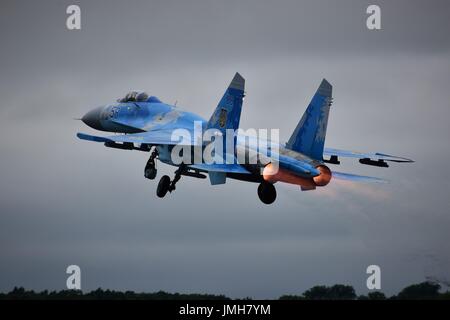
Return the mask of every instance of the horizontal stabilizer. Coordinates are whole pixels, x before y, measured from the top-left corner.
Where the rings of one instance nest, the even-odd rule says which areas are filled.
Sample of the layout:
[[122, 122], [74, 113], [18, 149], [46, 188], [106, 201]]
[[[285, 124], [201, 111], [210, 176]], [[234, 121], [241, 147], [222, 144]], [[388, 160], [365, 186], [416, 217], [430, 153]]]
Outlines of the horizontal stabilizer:
[[332, 177], [336, 179], [351, 181], [360, 182], [365, 182], [384, 183], [388, 183], [389, 181], [387, 180], [375, 177], [365, 176], [347, 173], [337, 172], [338, 171], [333, 171], [332, 173]]
[[347, 150], [343, 150], [331, 148], [325, 148], [322, 155], [330, 157], [333, 161], [326, 161], [332, 163], [339, 164], [338, 157], [349, 158], [353, 158], [360, 159], [361, 164], [366, 164], [370, 165], [387, 167], [387, 164], [383, 166], [384, 161], [387, 161], [401, 163], [411, 163], [415, 161], [404, 157], [395, 156], [383, 153], [375, 152], [377, 153], [364, 153], [351, 151]]

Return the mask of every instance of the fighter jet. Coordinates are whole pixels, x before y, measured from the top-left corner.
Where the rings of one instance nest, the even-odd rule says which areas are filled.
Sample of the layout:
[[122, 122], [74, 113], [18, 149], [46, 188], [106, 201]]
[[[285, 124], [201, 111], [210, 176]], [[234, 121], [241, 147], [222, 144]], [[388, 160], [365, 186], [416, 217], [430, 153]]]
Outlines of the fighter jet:
[[[388, 162], [407, 163], [414, 160], [382, 153], [363, 153], [324, 147], [329, 113], [332, 102], [332, 85], [324, 78], [286, 144], [265, 137], [252, 137], [240, 133], [239, 125], [245, 90], [245, 79], [237, 72], [209, 120], [175, 106], [163, 102], [155, 96], [149, 96], [146, 92], [132, 91], [114, 103], [99, 107], [88, 112], [80, 120], [93, 129], [116, 133], [110, 136], [97, 136], [81, 133], [76, 134], [80, 139], [102, 143], [107, 147], [128, 150], [137, 150], [151, 153], [144, 169], [144, 177], [153, 181], [157, 175], [156, 161], [177, 167], [172, 179], [166, 175], [162, 176], [158, 184], [156, 193], [161, 199], [176, 189], [176, 185], [182, 176], [204, 179], [208, 176], [212, 185], [225, 184], [228, 178], [243, 181], [258, 183], [257, 193], [262, 203], [269, 204], [274, 202], [277, 194], [274, 184], [278, 182], [298, 185], [302, 191], [313, 190], [326, 186], [333, 179], [341, 179], [362, 182], [387, 182], [379, 178], [339, 172], [329, 168], [327, 164], [340, 165], [340, 158], [357, 158], [362, 165], [389, 168]], [[211, 153], [213, 160], [206, 161], [202, 156], [212, 143], [223, 140]], [[212, 139], [203, 139], [199, 132], [213, 130]], [[181, 159], [174, 160], [174, 154], [181, 155]], [[219, 159], [228, 161], [217, 161], [216, 153], [220, 155]], [[184, 160], [186, 155], [190, 155], [188, 162]]]

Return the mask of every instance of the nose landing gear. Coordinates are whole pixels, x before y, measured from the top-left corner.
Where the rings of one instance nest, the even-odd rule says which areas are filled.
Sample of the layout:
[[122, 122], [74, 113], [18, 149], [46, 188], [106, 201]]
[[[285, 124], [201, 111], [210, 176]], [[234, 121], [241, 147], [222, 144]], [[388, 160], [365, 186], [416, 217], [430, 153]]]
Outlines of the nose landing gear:
[[152, 180], [156, 178], [157, 172], [155, 159], [157, 158], [158, 154], [156, 147], [153, 147], [153, 150], [147, 163], [144, 170], [144, 174], [145, 178]]
[[180, 179], [182, 174], [185, 170], [187, 165], [181, 164], [177, 170], [175, 171], [175, 175], [173, 180], [171, 181], [169, 176], [166, 175], [162, 176], [158, 184], [157, 188], [157, 192], [156, 192], [158, 197], [162, 198], [168, 193], [166, 192], [171, 192], [175, 190], [176, 188], [176, 184]]
[[273, 184], [268, 182], [262, 182], [258, 187], [258, 194], [259, 198], [262, 202], [266, 204], [270, 204], [274, 202], [276, 198], [277, 194], [276, 195], [276, 190]]

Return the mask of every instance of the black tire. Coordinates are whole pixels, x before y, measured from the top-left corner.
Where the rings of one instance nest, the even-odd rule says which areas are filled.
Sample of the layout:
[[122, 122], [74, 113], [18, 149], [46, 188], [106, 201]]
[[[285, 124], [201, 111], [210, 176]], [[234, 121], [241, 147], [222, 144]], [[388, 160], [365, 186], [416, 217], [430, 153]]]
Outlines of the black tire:
[[152, 180], [156, 178], [157, 173], [157, 169], [154, 167], [147, 167], [145, 170], [144, 176], [148, 179]]
[[276, 190], [273, 184], [265, 182], [262, 182], [258, 187], [258, 194], [259, 198], [262, 202], [266, 204], [270, 204], [274, 202], [276, 198], [277, 194], [276, 195]]
[[167, 193], [169, 189], [170, 183], [170, 177], [166, 175], [162, 176], [158, 184], [157, 189], [157, 196], [161, 198], [163, 198]]

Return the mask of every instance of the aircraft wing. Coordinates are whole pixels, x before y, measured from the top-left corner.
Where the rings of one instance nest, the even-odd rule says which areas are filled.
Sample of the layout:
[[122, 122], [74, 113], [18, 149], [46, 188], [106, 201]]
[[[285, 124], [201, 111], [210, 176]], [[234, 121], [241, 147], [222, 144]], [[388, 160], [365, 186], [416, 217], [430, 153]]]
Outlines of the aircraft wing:
[[[151, 131], [143, 133], [131, 134], [117, 135], [104, 137], [85, 134], [83, 133], [78, 133], [77, 137], [83, 140], [106, 143], [131, 143], [157, 145], [177, 145], [181, 138], [178, 141], [171, 139], [172, 130], [169, 131], [159, 130], [157, 131]], [[211, 172], [234, 173], [249, 174], [251, 173], [239, 164], [193, 164], [188, 166], [190, 167], [204, 171]], [[189, 143], [193, 146], [193, 141], [190, 141], [188, 136], [183, 136], [184, 142]]]
[[105, 137], [90, 135], [82, 133], [77, 133], [77, 137], [81, 139], [90, 141], [108, 143], [106, 142], [113, 143], [113, 142], [120, 143], [135, 143], [139, 144], [160, 145], [174, 145], [178, 144], [183, 145], [194, 145], [193, 139], [193, 135], [187, 133], [190, 132], [186, 130], [180, 131], [180, 135], [175, 136], [172, 140], [172, 134], [173, 130], [156, 130], [133, 134], [125, 134], [109, 136]]
[[377, 152], [375, 153], [363, 153], [345, 150], [336, 149], [332, 148], [325, 148], [323, 154], [325, 156], [329, 156], [331, 160], [324, 160], [327, 162], [334, 164], [338, 164], [340, 163], [338, 159], [339, 157], [350, 158], [355, 158], [359, 159], [360, 163], [368, 165], [378, 166], [383, 167], [389, 167], [385, 161], [407, 163], [414, 162], [413, 160], [403, 157], [395, 156]]

